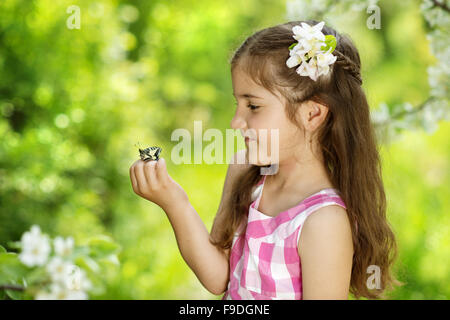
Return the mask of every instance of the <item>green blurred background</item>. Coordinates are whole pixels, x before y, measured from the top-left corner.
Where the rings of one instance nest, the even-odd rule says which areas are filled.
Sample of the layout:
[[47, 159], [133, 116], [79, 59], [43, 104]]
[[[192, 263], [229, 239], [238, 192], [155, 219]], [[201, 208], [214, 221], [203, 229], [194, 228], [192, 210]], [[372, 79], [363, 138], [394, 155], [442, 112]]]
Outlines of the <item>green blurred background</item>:
[[[285, 22], [286, 5], [284, 1], [245, 0], [210, 1], [204, 0], [153, 1], [1, 0], [0, 9], [0, 245], [16, 239], [33, 224], [39, 224], [43, 232], [53, 235], [73, 236], [77, 242], [100, 233], [112, 236], [122, 247], [119, 274], [109, 276], [107, 291], [100, 299], [221, 299], [205, 290], [180, 255], [172, 229], [164, 212], [156, 205], [137, 196], [130, 187], [129, 168], [138, 157], [136, 144], [162, 146], [169, 173], [185, 190], [209, 231], [218, 208], [226, 171], [226, 164], [174, 165], [170, 160], [171, 149], [177, 142], [171, 141], [171, 132], [177, 128], [187, 128], [192, 134], [194, 120], [203, 120], [203, 131], [209, 128], [228, 129], [235, 110], [228, 61], [232, 53], [248, 35], [262, 28]], [[395, 268], [399, 278], [405, 285], [389, 294], [390, 299], [450, 299], [450, 192], [449, 188], [450, 122], [441, 122], [437, 131], [430, 135], [421, 130], [403, 132], [398, 139], [381, 147], [388, 204], [388, 217], [398, 238], [399, 256]], [[335, 21], [334, 27], [352, 37], [360, 51], [362, 62], [363, 86], [373, 110], [382, 102], [393, 104], [407, 101], [418, 105], [427, 98], [429, 89], [425, 68], [435, 62], [425, 37], [426, 29], [419, 7], [420, 1], [380, 1], [383, 28], [371, 30], [365, 27], [367, 12], [353, 12]], [[81, 29], [69, 29], [66, 24], [70, 4], [81, 8]], [[245, 146], [239, 141], [238, 150]]]

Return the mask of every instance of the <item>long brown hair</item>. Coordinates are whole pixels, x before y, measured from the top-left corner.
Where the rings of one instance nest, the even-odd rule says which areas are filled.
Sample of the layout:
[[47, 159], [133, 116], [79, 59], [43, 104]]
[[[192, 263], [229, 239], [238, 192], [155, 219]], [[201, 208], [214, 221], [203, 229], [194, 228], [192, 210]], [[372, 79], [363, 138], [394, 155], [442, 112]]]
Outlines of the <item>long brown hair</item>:
[[[381, 163], [374, 129], [370, 119], [370, 109], [362, 85], [360, 57], [358, 51], [348, 35], [340, 34], [326, 24], [321, 31], [326, 35], [330, 34], [336, 37], [337, 45], [333, 54], [337, 56], [336, 62], [330, 66], [332, 71], [314, 81], [296, 73], [296, 68], [287, 68], [286, 61], [289, 57], [289, 46], [296, 41], [293, 37], [292, 27], [303, 22], [313, 25], [319, 22], [314, 20], [293, 21], [260, 30], [247, 38], [235, 52], [230, 61], [232, 71], [238, 64], [257, 83], [273, 93], [278, 90], [286, 99], [285, 111], [288, 118], [300, 128], [294, 117], [301, 103], [310, 100], [326, 105], [329, 110], [327, 117], [317, 131], [317, 138], [329, 178], [345, 203], [352, 230], [354, 252], [350, 286], [350, 292], [357, 298], [361, 297], [372, 298], [385, 297], [382, 292], [396, 284], [400, 284], [391, 273], [391, 267], [397, 255], [395, 236], [386, 218], [386, 197], [382, 180]], [[211, 239], [212, 243], [223, 250], [231, 247], [234, 234], [241, 222], [246, 221], [252, 190], [260, 179], [260, 167], [253, 165], [235, 180], [231, 195], [226, 207], [222, 224], [216, 240]], [[369, 274], [367, 268], [371, 265], [379, 266], [381, 272], [380, 277], [381, 289], [369, 290], [366, 284]]]

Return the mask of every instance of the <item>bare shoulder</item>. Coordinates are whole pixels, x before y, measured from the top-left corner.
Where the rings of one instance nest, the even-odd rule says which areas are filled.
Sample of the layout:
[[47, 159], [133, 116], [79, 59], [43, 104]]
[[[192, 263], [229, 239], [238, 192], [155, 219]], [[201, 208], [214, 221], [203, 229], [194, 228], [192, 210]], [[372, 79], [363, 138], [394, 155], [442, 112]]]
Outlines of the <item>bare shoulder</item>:
[[328, 246], [333, 247], [343, 245], [348, 246], [352, 244], [352, 237], [350, 221], [346, 209], [338, 205], [330, 205], [317, 209], [315, 212], [311, 213], [305, 221], [302, 229], [299, 241], [299, 253], [301, 253], [300, 247]]
[[350, 227], [350, 222], [347, 214], [347, 210], [342, 207], [338, 205], [328, 205], [318, 209], [312, 213], [310, 215], [306, 220], [304, 227], [304, 229], [309, 225], [313, 227], [320, 228], [341, 228]]
[[303, 299], [347, 299], [348, 297], [352, 266], [353, 254], [353, 247], [352, 236], [349, 219], [346, 210], [338, 205], [329, 205], [319, 209], [314, 212], [305, 220], [300, 236], [298, 248], [300, 258], [302, 262], [302, 273]]

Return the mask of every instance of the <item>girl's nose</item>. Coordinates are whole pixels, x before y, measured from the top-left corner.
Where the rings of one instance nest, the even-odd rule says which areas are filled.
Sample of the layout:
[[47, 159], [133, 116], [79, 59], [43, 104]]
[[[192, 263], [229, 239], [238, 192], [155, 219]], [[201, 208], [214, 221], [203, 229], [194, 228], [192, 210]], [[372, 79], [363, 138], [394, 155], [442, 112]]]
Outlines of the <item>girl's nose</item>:
[[236, 114], [233, 118], [231, 122], [231, 128], [236, 130], [237, 129], [241, 129], [246, 127], [246, 123], [244, 119], [239, 115], [236, 112]]

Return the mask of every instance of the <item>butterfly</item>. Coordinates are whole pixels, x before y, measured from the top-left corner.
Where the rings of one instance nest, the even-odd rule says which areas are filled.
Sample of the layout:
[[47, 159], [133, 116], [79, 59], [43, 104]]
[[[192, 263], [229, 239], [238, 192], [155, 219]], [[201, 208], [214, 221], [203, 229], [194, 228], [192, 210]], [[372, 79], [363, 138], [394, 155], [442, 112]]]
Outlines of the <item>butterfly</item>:
[[162, 148], [160, 147], [154, 146], [143, 149], [139, 148], [139, 150], [140, 158], [144, 161], [154, 160], [158, 161], [159, 159], [159, 157], [162, 151]]

